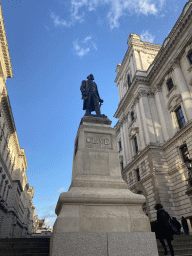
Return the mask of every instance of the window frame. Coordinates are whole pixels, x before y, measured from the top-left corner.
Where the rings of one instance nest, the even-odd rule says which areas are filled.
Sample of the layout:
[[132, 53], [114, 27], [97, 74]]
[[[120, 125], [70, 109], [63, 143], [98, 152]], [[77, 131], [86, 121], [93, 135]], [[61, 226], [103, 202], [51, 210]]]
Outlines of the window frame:
[[138, 168], [135, 170], [137, 181], [140, 181], [141, 179], [139, 171], [139, 168]]
[[135, 120], [135, 116], [134, 111], [131, 111], [131, 121], [134, 121]]
[[128, 74], [127, 77], [127, 81], [128, 89], [131, 87], [132, 81], [130, 74]]
[[168, 92], [170, 92], [174, 87], [173, 79], [171, 77], [169, 78], [168, 78], [166, 83]]
[[[186, 143], [182, 145], [181, 145], [179, 149], [180, 149], [181, 154], [183, 162], [185, 162], [186, 159], [189, 158], [189, 151]], [[183, 151], [184, 148], [188, 149], [185, 151]]]
[[192, 50], [191, 48], [188, 52], [187, 57], [189, 64], [192, 65]]
[[[174, 111], [176, 116], [177, 122], [179, 126], [180, 130], [181, 129], [186, 125], [185, 117], [181, 106], [180, 104], [175, 110], [176, 111]], [[181, 110], [181, 112], [178, 111]], [[182, 112], [182, 117], [181, 115]], [[184, 124], [183, 122], [184, 119]]]
[[122, 149], [122, 144], [120, 139], [118, 142], [119, 149], [119, 153]]
[[137, 155], [138, 151], [138, 145], [137, 138], [136, 134], [133, 138], [134, 146], [135, 152]]

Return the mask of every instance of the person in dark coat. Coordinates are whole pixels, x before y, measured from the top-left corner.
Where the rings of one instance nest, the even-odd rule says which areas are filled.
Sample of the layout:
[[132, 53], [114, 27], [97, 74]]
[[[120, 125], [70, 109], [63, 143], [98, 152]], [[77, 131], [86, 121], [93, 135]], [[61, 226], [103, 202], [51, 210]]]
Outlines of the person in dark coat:
[[183, 228], [185, 234], [188, 235], [189, 235], [189, 230], [186, 218], [185, 219], [182, 215], [181, 221]]
[[175, 227], [177, 229], [177, 233], [176, 234], [180, 235], [181, 233], [181, 223], [180, 225], [179, 221], [176, 221], [178, 220], [174, 217], [172, 217], [172, 221], [171, 222]]
[[157, 204], [156, 203], [155, 208], [157, 211], [157, 221], [155, 235], [156, 233], [156, 238], [159, 239], [164, 249], [164, 255], [167, 255], [168, 253], [167, 248], [163, 239], [166, 239], [172, 256], [174, 256], [174, 252], [173, 247], [171, 243], [171, 240], [173, 240], [173, 234], [170, 222], [171, 222], [171, 218], [169, 214], [164, 210], [162, 205], [161, 204]]

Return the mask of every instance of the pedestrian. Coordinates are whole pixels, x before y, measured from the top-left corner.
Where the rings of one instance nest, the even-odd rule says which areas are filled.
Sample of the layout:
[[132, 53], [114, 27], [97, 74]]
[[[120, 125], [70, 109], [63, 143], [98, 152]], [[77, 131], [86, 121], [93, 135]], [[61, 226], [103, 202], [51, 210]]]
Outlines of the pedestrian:
[[174, 217], [172, 217], [171, 223], [174, 225], [177, 230], [176, 234], [179, 235], [181, 234], [181, 225], [178, 220]]
[[182, 216], [181, 221], [183, 228], [185, 234], [188, 235], [189, 235], [189, 230], [186, 218]]
[[173, 240], [173, 233], [170, 222], [171, 222], [171, 218], [169, 214], [164, 210], [162, 205], [160, 204], [156, 204], [154, 208], [157, 210], [157, 224], [155, 234], [156, 234], [156, 238], [159, 239], [159, 240], [162, 245], [164, 249], [164, 255], [167, 255], [168, 253], [167, 248], [163, 239], [166, 239], [171, 253], [171, 256], [174, 256], [174, 252], [173, 247], [171, 243], [171, 240]]

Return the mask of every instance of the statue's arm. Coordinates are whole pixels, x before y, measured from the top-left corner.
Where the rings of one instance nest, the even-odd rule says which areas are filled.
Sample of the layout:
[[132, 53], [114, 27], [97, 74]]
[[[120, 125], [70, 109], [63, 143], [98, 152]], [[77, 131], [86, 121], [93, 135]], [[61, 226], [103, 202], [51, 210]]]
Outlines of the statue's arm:
[[80, 91], [81, 89], [81, 93], [84, 93], [82, 92], [86, 91], [86, 81], [84, 79], [81, 84]]

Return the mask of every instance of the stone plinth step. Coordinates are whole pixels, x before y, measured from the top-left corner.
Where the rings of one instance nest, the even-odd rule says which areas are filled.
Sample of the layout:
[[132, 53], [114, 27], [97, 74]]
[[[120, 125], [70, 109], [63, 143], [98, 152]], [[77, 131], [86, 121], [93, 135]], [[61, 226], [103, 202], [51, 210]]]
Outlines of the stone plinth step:
[[49, 253], [27, 253], [29, 254], [23, 253], [25, 254], [21, 253], [7, 254], [8, 253], [3, 254], [5, 253], [1, 253], [0, 255], [5, 256], [49, 256]]
[[15, 243], [11, 242], [0, 242], [0, 251], [1, 249], [10, 248], [34, 248], [45, 247], [49, 247], [49, 241], [47, 242], [23, 242], [17, 243], [13, 242]]
[[50, 238], [7, 238], [3, 239], [0, 239], [0, 255], [5, 256], [36, 256], [49, 256], [49, 252]]
[[[175, 249], [173, 246], [174, 250], [175, 256], [178, 255], [183, 255], [181, 256], [188, 255], [192, 255], [192, 248], [180, 249]], [[158, 250], [159, 254], [159, 256], [164, 255], [164, 250]], [[166, 255], [171, 255], [169, 250], [167, 247], [168, 251], [168, 254]]]

